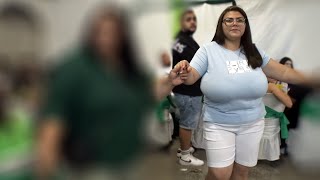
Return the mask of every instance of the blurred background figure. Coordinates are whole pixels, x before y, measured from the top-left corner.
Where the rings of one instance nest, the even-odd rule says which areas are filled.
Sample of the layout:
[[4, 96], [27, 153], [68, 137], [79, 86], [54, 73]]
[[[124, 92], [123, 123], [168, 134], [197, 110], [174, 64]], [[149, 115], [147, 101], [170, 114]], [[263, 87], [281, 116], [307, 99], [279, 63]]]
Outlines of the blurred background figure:
[[160, 66], [162, 67], [158, 68], [163, 72], [160, 74], [164, 75], [162, 74], [169, 74], [169, 73], [171, 69], [171, 59], [169, 54], [165, 52], [163, 52], [162, 54], [161, 52]]
[[33, 124], [33, 118], [30, 112], [25, 107], [27, 106], [21, 106], [21, 101], [16, 101], [15, 97], [12, 90], [12, 79], [4, 73], [2, 71], [0, 74], [0, 179], [7, 179], [18, 178], [26, 177], [26, 174], [30, 171], [29, 166], [31, 164], [32, 160]]
[[130, 35], [130, 29], [124, 12], [116, 6], [101, 6], [93, 12], [92, 18], [88, 20], [89, 24], [82, 45], [68, 55], [63, 58], [63, 63], [54, 69], [48, 82], [48, 92], [43, 113], [43, 120], [39, 129], [37, 173], [41, 177], [47, 178], [56, 175], [60, 162], [67, 162], [67, 172], [66, 177], [72, 179], [113, 179], [126, 178], [126, 165], [134, 160], [142, 148], [141, 129], [143, 115], [152, 102], [151, 91], [148, 87], [149, 83], [143, 72], [139, 70]]
[[[292, 59], [288, 57], [283, 57], [279, 62], [279, 63], [284, 65], [288, 67], [293, 69], [294, 68]], [[280, 147], [281, 151], [281, 154], [286, 156], [288, 153], [286, 139], [282, 138], [281, 139], [281, 143]], [[279, 84], [284, 91], [288, 93], [292, 85], [290, 85], [284, 82], [279, 82], [278, 80], [277, 84]], [[292, 107], [288, 108], [287, 106], [284, 111], [286, 116], [288, 115], [288, 113]], [[290, 118], [292, 119], [292, 117], [288, 117]], [[294, 110], [296, 111], [299, 109]], [[294, 101], [294, 99], [291, 100]], [[295, 108], [294, 106], [293, 108]], [[292, 121], [294, 120], [290, 120]]]
[[[156, 150], [161, 150], [165, 152], [169, 152], [169, 149], [172, 143], [172, 136], [174, 127], [174, 123], [173, 119], [175, 112], [176, 106], [173, 102], [173, 95], [172, 91], [169, 95], [162, 99], [157, 105], [154, 112], [151, 115], [148, 121], [147, 126], [147, 136], [148, 144], [151, 149], [156, 148]], [[168, 75], [171, 69], [171, 62], [170, 55], [166, 52], [161, 53], [160, 66], [158, 69], [157, 77], [162, 77]]]
[[318, 90], [314, 89], [313, 92], [309, 92], [302, 101], [299, 112], [299, 123], [298, 127], [291, 132], [288, 143], [290, 145], [289, 154], [290, 152], [290, 157], [294, 164], [294, 166], [297, 170], [301, 171], [303, 175], [315, 174], [319, 173], [320, 165], [320, 153], [319, 155], [320, 147], [320, 141], [315, 138], [320, 136], [319, 127], [320, 129], [320, 92], [318, 88]]
[[31, 170], [30, 164], [33, 162], [33, 142], [36, 119], [40, 105], [41, 97], [41, 89], [42, 81], [45, 76], [42, 70], [43, 67], [39, 64], [40, 59], [38, 55], [42, 50], [39, 46], [42, 37], [40, 34], [41, 28], [38, 23], [38, 16], [32, 13], [32, 9], [27, 4], [10, 1], [1, 1], [0, 12], [0, 91], [0, 179], [24, 179], [30, 174]]
[[[281, 82], [277, 82], [288, 94], [292, 100], [293, 104], [291, 108], [287, 107], [285, 108], [284, 112], [290, 123], [288, 124], [288, 128], [290, 129], [294, 129], [296, 128], [298, 124], [299, 114], [301, 106], [301, 103], [307, 94], [310, 93], [311, 89], [310, 87], [305, 87], [305, 86], [289, 84]], [[287, 57], [283, 57], [280, 61], [281, 64], [288, 66], [288, 67], [293, 69], [294, 68], [293, 61], [291, 58]], [[288, 156], [288, 146], [285, 140], [286, 139], [281, 139], [281, 154], [286, 156], [287, 154]]]
[[267, 94], [263, 98], [264, 105], [266, 110], [264, 131], [263, 132], [262, 138], [260, 142], [259, 154], [258, 159], [261, 160], [265, 160], [272, 161], [279, 160], [280, 156], [280, 137], [284, 140], [288, 138], [288, 131], [287, 126], [289, 122], [283, 112], [286, 107], [291, 108], [292, 102], [286, 91], [283, 90], [283, 88], [277, 85], [277, 80], [268, 77], [268, 87]]
[[[93, 11], [82, 45], [62, 58], [63, 62], [54, 69], [49, 77], [45, 105], [43, 110], [37, 142], [37, 155], [36, 172], [38, 177], [46, 178], [59, 175], [68, 179], [135, 179], [131, 174], [129, 168], [143, 148], [143, 119], [148, 110], [153, 108], [155, 99], [161, 99], [170, 93], [174, 86], [183, 82], [177, 72], [183, 71], [178, 68], [171, 70], [170, 75], [156, 81], [154, 85], [144, 71], [138, 67], [138, 57], [135, 52], [127, 17], [123, 10], [113, 5], [102, 5]], [[63, 168], [58, 169], [63, 161], [65, 165], [65, 174], [61, 173]]]
[[[172, 137], [171, 139], [173, 140], [177, 138], [179, 138], [179, 109], [178, 109], [174, 99], [174, 93], [172, 92], [170, 96], [167, 96], [168, 101], [169, 99], [170, 105], [170, 114], [172, 118], [173, 122], [173, 128]], [[162, 66], [161, 71], [161, 75], [166, 74], [171, 70], [172, 62], [170, 55], [167, 53], [162, 53], [161, 64]]]
[[[184, 165], [201, 166], [205, 163], [203, 161], [193, 156], [195, 150], [192, 145], [191, 141], [192, 137], [192, 131], [195, 130], [199, 122], [202, 105], [201, 98], [202, 100], [202, 93], [200, 89], [201, 78], [195, 84], [191, 85], [187, 85], [183, 84], [178, 86], [173, 89], [175, 96], [175, 101], [179, 110], [179, 130], [180, 146], [177, 151], [177, 156], [179, 159], [179, 164]], [[173, 67], [182, 60], [187, 60], [189, 63], [199, 48], [199, 46], [192, 36], [195, 32], [197, 28], [197, 19], [195, 14], [193, 10], [188, 9], [181, 13], [180, 22], [180, 30], [176, 36], [175, 42], [172, 47], [172, 51], [173, 61], [172, 67]]]

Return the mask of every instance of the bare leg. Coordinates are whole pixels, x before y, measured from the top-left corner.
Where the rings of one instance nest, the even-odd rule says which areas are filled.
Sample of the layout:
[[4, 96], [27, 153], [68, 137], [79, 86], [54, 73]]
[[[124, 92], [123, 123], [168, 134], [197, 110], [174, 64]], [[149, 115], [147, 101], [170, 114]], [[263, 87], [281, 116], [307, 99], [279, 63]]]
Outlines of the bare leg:
[[231, 180], [247, 180], [248, 178], [249, 171], [249, 167], [244, 166], [237, 163], [234, 163], [233, 170], [231, 178]]
[[180, 146], [182, 150], [188, 150], [191, 146], [191, 139], [192, 131], [187, 129], [184, 129], [180, 127], [179, 133], [180, 139]]
[[233, 168], [233, 164], [227, 167], [221, 168], [215, 168], [209, 167], [208, 169], [208, 173], [206, 177], [206, 180], [229, 180], [231, 176]]

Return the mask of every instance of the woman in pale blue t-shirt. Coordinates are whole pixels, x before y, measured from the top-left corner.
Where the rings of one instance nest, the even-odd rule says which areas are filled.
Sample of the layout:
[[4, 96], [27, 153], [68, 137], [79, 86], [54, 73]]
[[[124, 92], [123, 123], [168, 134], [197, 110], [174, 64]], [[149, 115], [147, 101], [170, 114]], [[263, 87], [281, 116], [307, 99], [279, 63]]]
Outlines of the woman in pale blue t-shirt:
[[285, 82], [296, 84], [301, 84], [307, 82], [307, 78], [294, 70], [280, 64], [272, 59], [264, 52], [256, 47], [252, 42], [251, 33], [248, 19], [246, 13], [240, 8], [236, 6], [229, 6], [220, 16], [213, 41], [201, 47], [194, 56], [190, 64], [186, 60], [180, 61], [176, 66], [187, 69], [180, 74], [188, 76], [184, 83], [188, 85], [195, 83], [202, 76], [201, 89], [204, 95], [204, 136], [206, 147], [208, 170], [207, 180], [214, 179], [247, 179], [249, 168], [257, 165], [258, 150], [264, 127], [264, 122], [265, 110], [262, 98], [267, 92], [268, 84], [266, 76]]

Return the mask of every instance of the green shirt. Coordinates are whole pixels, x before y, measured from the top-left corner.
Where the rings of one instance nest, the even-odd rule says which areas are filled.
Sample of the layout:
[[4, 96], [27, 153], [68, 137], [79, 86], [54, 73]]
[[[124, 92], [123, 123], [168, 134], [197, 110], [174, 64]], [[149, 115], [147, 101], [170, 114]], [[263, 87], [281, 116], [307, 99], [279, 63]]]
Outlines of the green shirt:
[[307, 97], [304, 100], [301, 106], [301, 111], [299, 119], [300, 118], [304, 120], [307, 120], [314, 123], [315, 125], [319, 125], [320, 121], [320, 93], [315, 93], [311, 94]]
[[151, 89], [153, 88], [146, 82], [147, 77], [139, 76], [131, 76], [129, 79], [113, 71], [108, 70], [107, 66], [102, 64], [97, 58], [84, 51], [79, 51], [64, 58], [64, 63], [56, 68], [49, 81], [48, 87], [49, 89], [47, 104], [44, 111], [46, 117], [55, 117], [63, 123], [67, 129], [67, 136], [65, 146], [68, 151], [68, 157], [88, 163], [102, 164], [115, 166], [124, 164], [135, 156], [142, 149], [142, 142], [141, 138], [143, 117], [152, 102]]
[[32, 118], [27, 112], [19, 108], [15, 108], [9, 112], [5, 122], [1, 124], [0, 129], [0, 167], [5, 169], [1, 169], [0, 176], [0, 180], [4, 179], [7, 180], [15, 180], [26, 179], [28, 174], [32, 170], [25, 166], [31, 162], [31, 158], [33, 142], [33, 134], [34, 130], [32, 125]]

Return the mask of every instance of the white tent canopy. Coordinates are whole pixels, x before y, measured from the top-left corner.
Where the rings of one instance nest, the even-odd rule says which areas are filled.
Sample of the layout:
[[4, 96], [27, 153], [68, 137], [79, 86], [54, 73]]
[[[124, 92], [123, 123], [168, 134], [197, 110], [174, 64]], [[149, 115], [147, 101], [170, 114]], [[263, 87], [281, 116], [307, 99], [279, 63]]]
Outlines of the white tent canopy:
[[[235, 0], [236, 4], [243, 8], [247, 12], [249, 19], [254, 43], [260, 48], [264, 50], [272, 57], [278, 60], [285, 56], [291, 57], [296, 68], [305, 71], [310, 71], [314, 69], [319, 69], [320, 65], [317, 52], [320, 36], [316, 33], [320, 31], [318, 8], [320, 1], [312, 0], [308, 1], [288, 0]], [[85, 16], [88, 10], [95, 6], [100, 0], [41, 1], [35, 0], [30, 0], [41, 18], [45, 29], [45, 44], [43, 48], [44, 57], [59, 54], [72, 44], [77, 42]], [[147, 67], [156, 68], [156, 62], [159, 57], [159, 53], [164, 50], [169, 51], [172, 43], [171, 25], [172, 15], [169, 9], [169, 1], [133, 0], [122, 0], [123, 4], [127, 4], [128, 7], [133, 8], [134, 13], [131, 20], [135, 26], [138, 41], [143, 53]], [[200, 45], [207, 42], [211, 41], [214, 34], [218, 18], [222, 11], [232, 3], [218, 4], [201, 4], [201, 3], [192, 7], [198, 17], [198, 31], [193, 35]], [[8, 0], [0, 0], [0, 6], [4, 2], [8, 2]], [[16, 1], [27, 2], [22, 0], [10, 0], [10, 2]]]
[[[295, 68], [307, 72], [315, 71], [320, 69], [320, 61], [317, 52], [319, 47], [320, 37], [316, 32], [320, 32], [320, 26], [317, 20], [319, 18], [318, 9], [320, 1], [312, 0], [308, 1], [286, 0], [253, 0], [235, 0], [236, 4], [244, 9], [248, 15], [252, 33], [253, 41], [260, 48], [265, 51], [274, 59], [279, 60], [283, 57], [287, 56], [293, 59]], [[152, 37], [145, 38], [142, 44], [143, 49], [148, 53], [148, 49], [153, 49], [152, 52], [158, 52], [154, 49], [160, 49], [172, 43], [172, 40], [168, 38], [170, 26], [169, 20], [170, 16], [168, 12], [160, 12], [148, 16], [146, 13], [145, 17], [149, 17], [149, 22], [146, 26], [141, 18], [140, 29], [143, 29], [140, 34], [143, 39], [148, 32]], [[197, 16], [198, 22], [198, 28], [194, 36], [195, 40], [201, 45], [211, 41], [214, 35], [218, 19], [222, 11], [233, 3], [215, 4], [204, 4], [192, 6]], [[149, 59], [153, 62], [154, 58]]]

